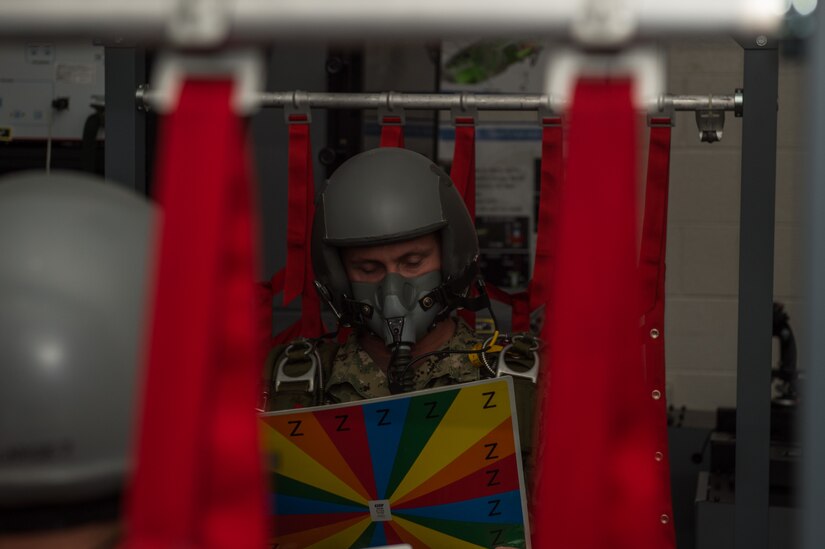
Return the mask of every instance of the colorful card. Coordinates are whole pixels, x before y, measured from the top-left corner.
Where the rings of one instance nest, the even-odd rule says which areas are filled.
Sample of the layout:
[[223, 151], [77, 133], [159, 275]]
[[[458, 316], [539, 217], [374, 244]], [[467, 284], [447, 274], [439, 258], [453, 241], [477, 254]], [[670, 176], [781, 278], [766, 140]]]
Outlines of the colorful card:
[[326, 548], [357, 548], [407, 543], [416, 548], [485, 548], [501, 546], [529, 548], [527, 510], [512, 381], [508, 376], [481, 381], [360, 402], [261, 414], [262, 438], [274, 487], [271, 497], [275, 535], [272, 541], [279, 549], [311, 547]]

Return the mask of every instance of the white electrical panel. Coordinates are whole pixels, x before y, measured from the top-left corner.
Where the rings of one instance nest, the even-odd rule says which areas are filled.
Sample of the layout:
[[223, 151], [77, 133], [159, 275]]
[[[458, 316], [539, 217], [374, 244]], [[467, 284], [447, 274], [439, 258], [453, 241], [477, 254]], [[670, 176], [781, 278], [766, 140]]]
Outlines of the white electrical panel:
[[[104, 100], [104, 50], [102, 46], [50, 43], [8, 44], [0, 44], [0, 140], [41, 139], [72, 140], [81, 139], [86, 118], [95, 112], [91, 104], [103, 105]], [[55, 109], [52, 105], [53, 99], [68, 98], [68, 106], [62, 110]]]

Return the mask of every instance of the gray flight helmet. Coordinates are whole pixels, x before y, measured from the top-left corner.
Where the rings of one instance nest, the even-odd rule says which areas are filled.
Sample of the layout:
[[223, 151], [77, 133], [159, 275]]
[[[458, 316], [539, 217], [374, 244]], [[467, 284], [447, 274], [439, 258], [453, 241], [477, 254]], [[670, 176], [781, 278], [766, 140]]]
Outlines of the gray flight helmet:
[[[326, 183], [318, 199], [313, 229], [312, 256], [316, 285], [322, 297], [345, 325], [359, 323], [350, 313], [348, 302], [353, 294], [340, 257], [340, 248], [394, 243], [431, 233], [439, 233], [441, 245], [441, 268], [443, 284], [451, 295], [464, 294], [478, 274], [478, 241], [473, 220], [450, 177], [439, 167], [423, 155], [401, 148], [378, 148], [356, 155], [341, 165]], [[446, 310], [456, 304], [442, 303]]]
[[3, 378], [0, 382], [0, 510], [43, 505], [65, 505], [116, 495], [123, 488], [129, 453], [146, 291], [148, 256], [156, 210], [145, 198], [89, 175], [66, 173], [45, 174], [32, 172], [0, 178], [0, 360]]

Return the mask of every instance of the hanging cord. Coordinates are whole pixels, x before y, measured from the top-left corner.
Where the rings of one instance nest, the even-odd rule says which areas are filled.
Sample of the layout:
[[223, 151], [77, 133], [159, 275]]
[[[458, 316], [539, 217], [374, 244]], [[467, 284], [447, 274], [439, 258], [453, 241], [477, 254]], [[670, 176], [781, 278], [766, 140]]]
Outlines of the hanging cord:
[[52, 152], [53, 130], [54, 116], [56, 112], [61, 112], [68, 109], [69, 105], [69, 97], [59, 97], [53, 99], [51, 103], [51, 109], [48, 110], [48, 130], [46, 146], [46, 159], [45, 170], [47, 174], [51, 172]]
[[52, 149], [52, 130], [54, 114], [50, 109], [49, 114], [48, 132], [46, 146], [46, 157], [45, 170], [47, 174], [50, 174], [51, 165]]

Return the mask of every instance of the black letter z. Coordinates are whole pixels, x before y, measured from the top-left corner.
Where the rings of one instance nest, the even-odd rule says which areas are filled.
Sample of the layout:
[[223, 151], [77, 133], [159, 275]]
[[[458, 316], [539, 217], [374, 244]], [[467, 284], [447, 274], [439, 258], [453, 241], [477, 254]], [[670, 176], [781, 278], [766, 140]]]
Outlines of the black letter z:
[[493, 443], [485, 444], [484, 446], [485, 448], [489, 448], [489, 452], [485, 458], [485, 460], [492, 460], [497, 459], [500, 457], [496, 455], [494, 455], [495, 449], [497, 448], [497, 444], [498, 443], [494, 442]]
[[302, 436], [304, 436], [304, 433], [298, 432], [302, 422], [302, 420], [295, 420], [293, 421], [288, 421], [288, 424], [293, 425], [293, 428], [290, 434], [291, 437]]
[[338, 432], [342, 432], [349, 431], [352, 430], [348, 427], [345, 428], [344, 425], [348, 419], [348, 415], [347, 414], [343, 414], [341, 415], [336, 415], [335, 418], [341, 420], [336, 430]]

